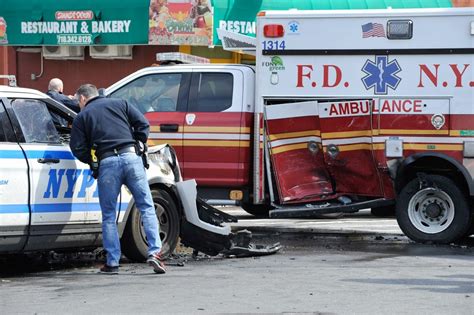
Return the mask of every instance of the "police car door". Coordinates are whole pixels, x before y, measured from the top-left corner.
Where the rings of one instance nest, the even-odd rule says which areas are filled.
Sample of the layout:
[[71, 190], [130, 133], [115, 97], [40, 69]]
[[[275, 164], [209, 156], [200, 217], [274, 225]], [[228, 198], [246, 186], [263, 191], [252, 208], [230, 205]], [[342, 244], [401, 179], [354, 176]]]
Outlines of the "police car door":
[[64, 233], [64, 230], [73, 229], [75, 224], [83, 224], [85, 220], [85, 211], [87, 207], [87, 191], [95, 188], [94, 181], [87, 166], [75, 159], [69, 150], [69, 146], [62, 143], [46, 104], [42, 100], [22, 98], [10, 99], [10, 105], [14, 113], [13, 122], [18, 126], [16, 132], [22, 149], [27, 159], [30, 186], [31, 230], [32, 235], [48, 232], [48, 234]]
[[8, 102], [7, 99], [0, 99], [0, 189], [0, 244], [2, 251], [13, 251], [22, 249], [27, 239], [30, 214], [28, 204], [28, 169], [26, 160], [21, 149], [16, 140], [13, 128], [7, 115], [4, 103]]

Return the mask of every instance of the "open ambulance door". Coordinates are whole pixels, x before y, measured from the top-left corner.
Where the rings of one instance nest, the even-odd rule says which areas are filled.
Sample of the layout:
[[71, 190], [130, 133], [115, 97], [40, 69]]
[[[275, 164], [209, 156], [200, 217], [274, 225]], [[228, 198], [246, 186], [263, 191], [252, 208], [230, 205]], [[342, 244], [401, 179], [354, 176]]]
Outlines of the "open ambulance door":
[[326, 102], [320, 102], [318, 106], [320, 121], [321, 138], [324, 151], [325, 164], [330, 175], [334, 182], [335, 192], [339, 195], [352, 195], [376, 197], [383, 196], [383, 192], [374, 157], [373, 130], [377, 130], [377, 117], [373, 117], [373, 108], [374, 100], [342, 100]]
[[333, 193], [333, 187], [324, 163], [324, 158], [322, 148], [317, 102], [309, 101], [265, 106], [265, 116], [266, 132], [273, 173], [281, 204], [317, 201]]

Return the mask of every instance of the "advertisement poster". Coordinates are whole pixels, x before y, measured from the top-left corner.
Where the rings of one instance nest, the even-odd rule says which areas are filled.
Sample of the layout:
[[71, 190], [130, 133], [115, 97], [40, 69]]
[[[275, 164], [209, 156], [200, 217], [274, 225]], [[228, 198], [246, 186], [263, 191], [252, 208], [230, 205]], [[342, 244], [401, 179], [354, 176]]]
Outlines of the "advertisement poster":
[[211, 0], [150, 0], [149, 17], [149, 44], [170, 45], [191, 45], [208, 46], [212, 44], [213, 18]]
[[7, 33], [7, 26], [6, 22], [4, 18], [0, 16], [0, 44], [8, 44]]

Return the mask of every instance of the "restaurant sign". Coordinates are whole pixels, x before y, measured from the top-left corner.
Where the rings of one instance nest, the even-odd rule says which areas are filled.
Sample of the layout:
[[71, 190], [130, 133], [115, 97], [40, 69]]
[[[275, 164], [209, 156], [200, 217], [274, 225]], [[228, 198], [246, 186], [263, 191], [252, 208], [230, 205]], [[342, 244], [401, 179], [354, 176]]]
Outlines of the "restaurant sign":
[[150, 0], [140, 0], [119, 2], [108, 0], [97, 2], [80, 3], [70, 0], [57, 1], [47, 0], [30, 2], [26, 1], [19, 4], [10, 0], [0, 0], [4, 4], [3, 8], [9, 8], [0, 11], [0, 45], [83, 45], [148, 44], [148, 16]]
[[32, 34], [52, 35], [56, 45], [93, 45], [96, 37], [102, 34], [126, 34], [130, 33], [130, 27], [132, 22], [130, 19], [125, 20], [93, 21], [94, 15], [92, 11], [58, 11], [55, 13], [56, 21], [21, 21], [21, 35]]

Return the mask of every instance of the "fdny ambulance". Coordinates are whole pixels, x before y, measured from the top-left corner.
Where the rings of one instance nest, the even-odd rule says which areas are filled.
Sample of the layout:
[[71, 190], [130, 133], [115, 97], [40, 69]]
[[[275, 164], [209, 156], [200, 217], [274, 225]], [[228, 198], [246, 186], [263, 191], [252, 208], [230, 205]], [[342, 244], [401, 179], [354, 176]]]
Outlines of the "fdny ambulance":
[[355, 212], [363, 208], [371, 208], [374, 213], [394, 212], [403, 231], [415, 241], [447, 243], [458, 240], [472, 233], [473, 217], [471, 203], [474, 192], [474, 103], [474, 11], [470, 8], [458, 9], [431, 9], [323, 11], [264, 11], [257, 18], [257, 38], [252, 40], [240, 36], [222, 38], [224, 46], [249, 52], [255, 44], [256, 68], [244, 65], [193, 64], [151, 67], [139, 70], [106, 89], [106, 95], [124, 98], [142, 110], [152, 126], [151, 144], [168, 142], [176, 149], [183, 177], [196, 179], [200, 196], [213, 203], [240, 205], [250, 213], [275, 217], [313, 217], [333, 213]]
[[255, 146], [254, 153], [269, 157], [254, 166], [254, 174], [261, 174], [256, 184], [256, 202], [264, 201], [266, 190], [275, 209], [270, 212], [272, 217], [296, 217], [309, 216], [320, 211], [351, 211], [367, 207], [383, 209], [396, 206], [396, 216], [402, 231], [414, 241], [448, 243], [473, 233], [474, 158], [474, 10], [470, 8], [459, 9], [367, 10], [353, 11], [269, 11], [260, 13], [257, 32], [256, 109], [254, 139], [263, 134], [261, 147]]

